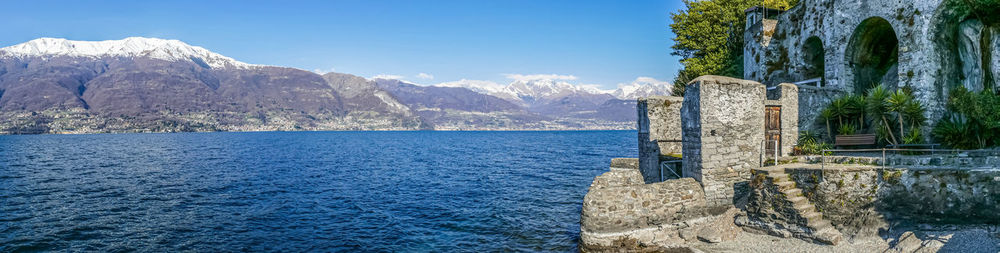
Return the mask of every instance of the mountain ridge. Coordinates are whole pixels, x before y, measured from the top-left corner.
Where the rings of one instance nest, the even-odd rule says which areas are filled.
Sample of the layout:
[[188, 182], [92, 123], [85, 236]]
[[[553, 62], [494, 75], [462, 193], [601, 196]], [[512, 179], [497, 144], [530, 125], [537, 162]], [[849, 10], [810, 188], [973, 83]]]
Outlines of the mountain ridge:
[[601, 112], [634, 110], [634, 103], [623, 103], [607, 92], [562, 82], [538, 81], [515, 81], [505, 87], [509, 91], [498, 96], [464, 87], [421, 86], [398, 80], [370, 79], [343, 73], [318, 74], [294, 68], [248, 64], [177, 40], [132, 37], [121, 40], [88, 42], [48, 38], [42, 38], [0, 49], [0, 133], [58, 133], [306, 130], [492, 130], [633, 129], [634, 112], [630, 118], [606, 117]]

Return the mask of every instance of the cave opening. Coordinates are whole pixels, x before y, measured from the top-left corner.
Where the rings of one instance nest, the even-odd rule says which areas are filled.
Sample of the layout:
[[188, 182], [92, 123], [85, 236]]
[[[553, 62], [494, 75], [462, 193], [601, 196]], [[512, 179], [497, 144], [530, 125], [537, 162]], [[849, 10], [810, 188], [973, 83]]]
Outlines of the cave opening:
[[899, 48], [897, 35], [889, 22], [881, 17], [873, 17], [863, 21], [855, 30], [849, 42], [846, 53], [847, 61], [854, 75], [853, 86], [854, 94], [863, 94], [872, 87], [879, 84], [884, 84], [887, 88], [894, 89], [898, 83], [898, 52]]

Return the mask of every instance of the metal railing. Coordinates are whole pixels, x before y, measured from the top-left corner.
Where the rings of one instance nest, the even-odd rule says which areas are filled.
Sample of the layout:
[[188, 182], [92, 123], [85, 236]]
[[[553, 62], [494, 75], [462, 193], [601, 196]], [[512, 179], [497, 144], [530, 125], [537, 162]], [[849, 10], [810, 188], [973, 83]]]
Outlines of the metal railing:
[[[821, 168], [824, 169], [827, 162], [827, 154], [832, 154], [836, 152], [849, 152], [853, 153], [874, 152], [880, 152], [880, 168], [887, 168], [893, 165], [887, 163], [890, 157], [896, 158], [909, 155], [903, 153], [926, 153], [927, 155], [946, 154], [952, 154], [961, 156], [962, 154], [977, 153], [995, 153], [1000, 154], [1000, 150], [988, 150], [984, 149], [976, 150], [944, 149], [935, 148], [941, 145], [939, 144], [903, 144], [901, 145], [888, 145], [894, 148], [867, 149], [825, 149], [820, 151], [821, 161]], [[929, 148], [921, 149], [899, 148], [900, 147], [931, 147]], [[855, 157], [873, 157], [871, 156], [852, 156]]]
[[[659, 172], [660, 182], [664, 182], [664, 169], [668, 167], [670, 163], [671, 164], [675, 163], [677, 164], [681, 164], [682, 160], [673, 160], [669, 161], [661, 161], [659, 165]], [[683, 178], [672, 168], [668, 168], [671, 173], [672, 174], [678, 178]]]
[[[766, 140], [762, 140], [761, 149], [760, 163], [760, 167], [764, 167], [766, 165], [766, 161], [765, 156], [767, 156], [768, 155], [766, 151], [767, 140], [765, 139]], [[778, 160], [780, 152], [780, 148], [781, 149], [779, 140], [774, 140], [774, 166], [778, 166]]]

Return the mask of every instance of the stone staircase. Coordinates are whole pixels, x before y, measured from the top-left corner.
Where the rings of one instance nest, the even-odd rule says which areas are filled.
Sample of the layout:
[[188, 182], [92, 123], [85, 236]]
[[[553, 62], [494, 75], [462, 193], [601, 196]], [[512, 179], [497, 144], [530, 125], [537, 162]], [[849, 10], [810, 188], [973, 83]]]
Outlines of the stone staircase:
[[835, 245], [841, 241], [843, 236], [828, 220], [824, 219], [822, 213], [818, 211], [812, 203], [802, 194], [802, 190], [796, 187], [796, 183], [782, 170], [767, 170], [767, 178], [772, 182], [790, 203], [797, 217], [787, 217], [796, 221], [800, 225], [804, 225], [813, 239], [825, 243]]

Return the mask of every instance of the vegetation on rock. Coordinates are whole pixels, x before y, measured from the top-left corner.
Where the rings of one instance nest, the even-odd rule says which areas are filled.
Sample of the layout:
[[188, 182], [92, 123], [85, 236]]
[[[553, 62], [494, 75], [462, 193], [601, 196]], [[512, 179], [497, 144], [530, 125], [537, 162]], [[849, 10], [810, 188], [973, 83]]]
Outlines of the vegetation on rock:
[[1000, 109], [1000, 96], [993, 91], [971, 92], [961, 86], [951, 91], [948, 102], [948, 112], [935, 126], [932, 133], [935, 140], [949, 147], [961, 149], [971, 149], [992, 147], [1000, 145], [1000, 120], [1000, 114], [996, 114]]

